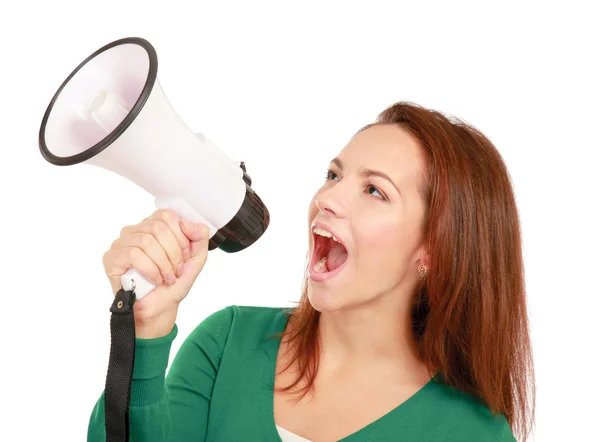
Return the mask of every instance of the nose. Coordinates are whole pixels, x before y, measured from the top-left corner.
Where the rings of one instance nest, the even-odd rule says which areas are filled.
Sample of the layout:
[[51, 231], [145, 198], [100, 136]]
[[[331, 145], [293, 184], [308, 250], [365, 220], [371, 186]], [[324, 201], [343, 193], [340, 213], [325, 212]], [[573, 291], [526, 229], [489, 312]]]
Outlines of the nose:
[[316, 206], [321, 213], [328, 215], [332, 215], [336, 217], [341, 217], [345, 215], [344, 206], [339, 196], [336, 197], [335, 193], [332, 188], [327, 190], [326, 190], [316, 196], [315, 201]]

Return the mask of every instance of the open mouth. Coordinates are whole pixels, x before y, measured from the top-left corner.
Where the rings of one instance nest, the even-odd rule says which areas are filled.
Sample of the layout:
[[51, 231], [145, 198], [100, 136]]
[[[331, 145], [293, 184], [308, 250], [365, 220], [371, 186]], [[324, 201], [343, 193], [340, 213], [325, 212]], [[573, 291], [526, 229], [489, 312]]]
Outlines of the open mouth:
[[348, 252], [345, 246], [331, 232], [319, 227], [313, 228], [314, 244], [313, 254], [311, 262], [311, 269], [314, 274], [323, 276], [327, 274], [339, 271], [348, 258]]

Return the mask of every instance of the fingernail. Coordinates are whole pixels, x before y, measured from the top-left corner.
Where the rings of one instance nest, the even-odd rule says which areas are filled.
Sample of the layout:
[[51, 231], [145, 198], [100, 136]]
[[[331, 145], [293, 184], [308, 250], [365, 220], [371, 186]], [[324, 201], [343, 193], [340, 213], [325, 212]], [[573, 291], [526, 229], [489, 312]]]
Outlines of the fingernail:
[[179, 278], [182, 274], [183, 270], [183, 262], [181, 262], [178, 266], [176, 270], [176, 273]]
[[171, 272], [168, 277], [168, 282], [171, 284], [175, 284], [176, 280], [176, 277], [174, 273], [172, 272]]
[[155, 281], [155, 284], [158, 285], [162, 285], [163, 283], [163, 278], [159, 275]]

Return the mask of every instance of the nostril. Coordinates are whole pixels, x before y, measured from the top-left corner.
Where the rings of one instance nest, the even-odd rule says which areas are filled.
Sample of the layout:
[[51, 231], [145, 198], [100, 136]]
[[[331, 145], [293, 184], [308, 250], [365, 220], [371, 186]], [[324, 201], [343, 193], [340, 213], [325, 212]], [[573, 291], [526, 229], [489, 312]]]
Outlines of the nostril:
[[322, 200], [316, 200], [316, 205], [319, 210], [324, 213], [335, 215], [337, 215], [336, 211], [333, 206], [330, 202], [326, 202]]

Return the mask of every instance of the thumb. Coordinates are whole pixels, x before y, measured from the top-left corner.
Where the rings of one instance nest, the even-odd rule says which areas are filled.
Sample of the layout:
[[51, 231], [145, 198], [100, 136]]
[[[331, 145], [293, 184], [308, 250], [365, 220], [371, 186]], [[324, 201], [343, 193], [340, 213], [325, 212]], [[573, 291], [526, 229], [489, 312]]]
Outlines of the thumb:
[[193, 258], [197, 256], [201, 252], [204, 247], [206, 249], [205, 242], [208, 242], [209, 236], [209, 228], [205, 224], [199, 223], [194, 223], [184, 219], [180, 220], [180, 226], [183, 233], [187, 236], [191, 243], [190, 246], [190, 257]]

